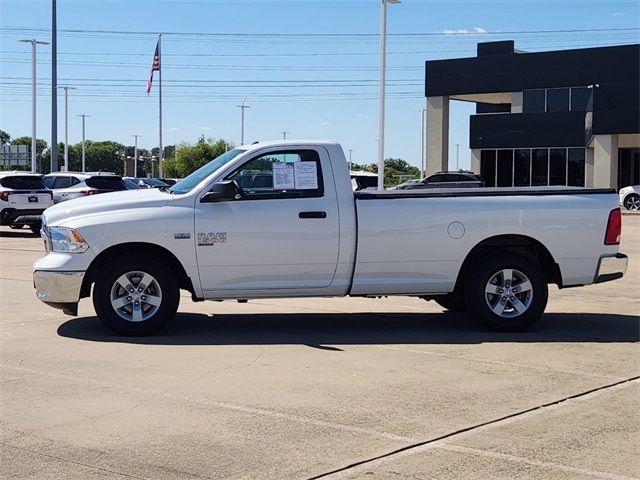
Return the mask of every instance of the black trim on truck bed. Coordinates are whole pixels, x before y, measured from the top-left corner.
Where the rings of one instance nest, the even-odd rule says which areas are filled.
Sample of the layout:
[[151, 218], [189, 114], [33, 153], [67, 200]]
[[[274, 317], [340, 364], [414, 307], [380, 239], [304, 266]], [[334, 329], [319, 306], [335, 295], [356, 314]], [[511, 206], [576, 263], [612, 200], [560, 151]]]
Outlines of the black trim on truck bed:
[[499, 196], [542, 196], [565, 195], [600, 194], [615, 194], [616, 190], [608, 188], [583, 188], [579, 187], [575, 188], [543, 189], [537, 188], [525, 187], [521, 189], [502, 189], [494, 188], [472, 189], [460, 189], [443, 191], [439, 189], [399, 190], [390, 190], [384, 191], [370, 190], [354, 191], [355, 199], [360, 200], [392, 199], [409, 198], [430, 198], [453, 197], [476, 197]]

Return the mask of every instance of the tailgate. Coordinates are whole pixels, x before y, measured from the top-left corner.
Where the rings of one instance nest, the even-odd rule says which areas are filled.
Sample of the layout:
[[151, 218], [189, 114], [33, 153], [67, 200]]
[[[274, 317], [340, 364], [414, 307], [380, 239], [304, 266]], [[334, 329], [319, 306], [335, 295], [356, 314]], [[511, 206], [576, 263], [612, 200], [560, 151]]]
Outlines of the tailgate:
[[45, 209], [52, 205], [53, 201], [51, 195], [48, 193], [9, 193], [8, 199], [9, 207], [17, 209]]

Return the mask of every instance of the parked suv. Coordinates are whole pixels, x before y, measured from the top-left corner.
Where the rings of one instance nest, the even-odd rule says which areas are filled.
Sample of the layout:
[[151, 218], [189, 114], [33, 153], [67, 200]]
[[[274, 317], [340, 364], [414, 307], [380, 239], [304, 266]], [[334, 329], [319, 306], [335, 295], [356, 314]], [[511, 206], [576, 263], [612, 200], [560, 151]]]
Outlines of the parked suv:
[[34, 233], [38, 233], [41, 225], [40, 217], [43, 211], [53, 204], [52, 193], [45, 185], [40, 175], [18, 172], [0, 172], [0, 225], [8, 225], [13, 228], [21, 228], [25, 225], [29, 226]]
[[85, 173], [71, 172], [54, 172], [43, 177], [43, 181], [47, 187], [53, 190], [53, 195], [54, 203], [57, 203], [74, 198], [115, 191], [127, 190], [127, 187], [120, 176], [110, 172], [89, 172]]
[[434, 174], [419, 181], [411, 181], [397, 186], [396, 189], [411, 189], [434, 188], [473, 188], [484, 187], [485, 183], [480, 176], [471, 172], [457, 171], [452, 172], [441, 172]]

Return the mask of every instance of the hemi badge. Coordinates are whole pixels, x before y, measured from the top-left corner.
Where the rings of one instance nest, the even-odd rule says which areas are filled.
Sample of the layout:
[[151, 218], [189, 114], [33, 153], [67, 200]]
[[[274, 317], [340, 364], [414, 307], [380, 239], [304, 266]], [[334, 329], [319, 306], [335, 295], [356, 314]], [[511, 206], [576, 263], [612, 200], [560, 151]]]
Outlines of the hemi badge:
[[187, 232], [181, 232], [179, 233], [174, 233], [174, 239], [189, 239], [191, 238], [191, 234]]

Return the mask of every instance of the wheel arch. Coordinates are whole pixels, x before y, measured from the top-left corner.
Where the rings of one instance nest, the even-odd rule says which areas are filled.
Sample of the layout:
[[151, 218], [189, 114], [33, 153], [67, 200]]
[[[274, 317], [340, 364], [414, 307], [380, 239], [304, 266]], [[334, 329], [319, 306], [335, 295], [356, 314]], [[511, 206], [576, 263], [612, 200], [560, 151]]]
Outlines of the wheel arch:
[[502, 250], [521, 255], [537, 263], [541, 266], [543, 272], [548, 283], [552, 283], [562, 287], [562, 278], [560, 268], [550, 252], [541, 242], [531, 237], [525, 235], [511, 234], [504, 234], [487, 238], [475, 245], [467, 255], [461, 267], [457, 277], [454, 291], [462, 291], [465, 279], [476, 262], [483, 258], [489, 253]]
[[179, 288], [187, 290], [195, 297], [195, 291], [191, 280], [182, 264], [174, 254], [165, 248], [156, 244], [141, 242], [130, 242], [114, 245], [104, 250], [93, 260], [84, 276], [80, 297], [83, 298], [90, 296], [91, 286], [95, 281], [102, 267], [108, 262], [113, 261], [114, 258], [122, 254], [141, 253], [154, 256], [166, 262], [175, 273], [177, 282]]

